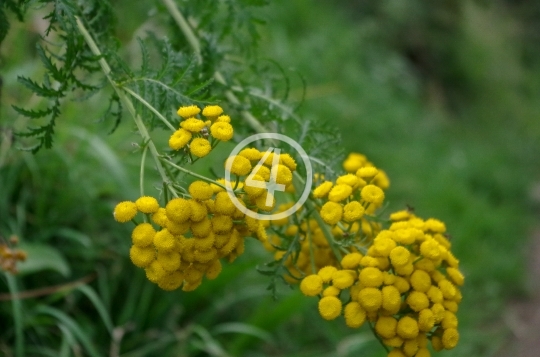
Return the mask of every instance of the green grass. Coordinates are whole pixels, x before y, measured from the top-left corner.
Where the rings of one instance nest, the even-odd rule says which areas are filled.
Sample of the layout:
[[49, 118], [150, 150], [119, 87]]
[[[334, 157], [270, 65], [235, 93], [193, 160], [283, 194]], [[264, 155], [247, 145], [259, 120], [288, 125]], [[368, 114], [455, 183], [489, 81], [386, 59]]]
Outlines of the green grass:
[[[277, 1], [261, 13], [269, 23], [262, 31], [261, 57], [276, 60], [285, 68], [295, 67], [307, 81], [307, 95], [299, 113], [302, 118], [324, 122], [328, 128], [340, 130], [343, 140], [340, 150], [362, 152], [389, 174], [392, 183], [388, 195], [393, 210], [412, 205], [419, 216], [443, 219], [452, 235], [453, 248], [467, 277], [460, 314], [461, 345], [444, 356], [491, 356], [507, 332], [501, 318], [508, 298], [525, 295], [523, 254], [538, 206], [529, 199], [529, 189], [540, 176], [538, 153], [540, 149], [540, 102], [536, 93], [540, 69], [521, 65], [518, 46], [507, 30], [516, 21], [497, 10], [488, 10], [467, 5], [459, 36], [452, 44], [456, 68], [447, 68], [465, 78], [468, 85], [459, 101], [441, 95], [420, 77], [399, 47], [379, 39], [391, 35], [369, 15], [356, 22], [340, 4]], [[265, 289], [269, 280], [255, 271], [255, 266], [271, 258], [250, 240], [247, 254], [225, 268], [221, 276], [192, 293], [166, 293], [146, 281], [143, 271], [132, 266], [128, 258], [130, 227], [113, 222], [111, 212], [117, 201], [134, 198], [138, 193], [139, 154], [133, 154], [140, 139], [129, 123], [112, 135], [104, 135], [107, 129], [95, 121], [106, 105], [97, 98], [89, 103], [68, 103], [58, 126], [56, 147], [35, 155], [11, 150], [0, 172], [0, 234], [5, 237], [16, 233], [29, 248], [54, 259], [33, 261], [38, 266], [21, 266], [22, 274], [15, 278], [1, 276], [0, 293], [37, 289], [89, 277], [88, 285], [67, 286], [45, 296], [0, 303], [0, 317], [7, 327], [0, 332], [0, 350], [7, 355], [71, 355], [75, 345], [89, 355], [103, 355], [118, 347], [125, 356], [171, 355], [202, 356], [209, 355], [274, 356], [309, 357], [333, 355], [385, 356], [367, 328], [351, 332], [341, 321], [325, 322], [316, 313], [316, 301], [282, 288], [279, 301], [272, 301]], [[29, 49], [36, 37], [17, 24], [3, 48], [11, 53], [2, 64], [4, 84], [1, 126], [20, 128], [23, 123], [9, 107], [11, 103], [39, 102], [15, 83], [17, 74], [40, 74], [40, 70]], [[119, 35], [126, 43], [139, 23], [131, 18]], [[291, 71], [293, 101], [300, 99], [301, 83]], [[208, 158], [217, 168], [232, 144]], [[145, 189], [152, 190], [157, 177], [148, 175]], [[477, 24], [500, 23], [502, 17], [504, 25], [487, 28]], [[194, 167], [200, 173], [208, 169], [202, 162]], [[162, 133], [155, 134], [158, 140], [167, 140]], [[139, 19], [147, 15], [140, 9]]]

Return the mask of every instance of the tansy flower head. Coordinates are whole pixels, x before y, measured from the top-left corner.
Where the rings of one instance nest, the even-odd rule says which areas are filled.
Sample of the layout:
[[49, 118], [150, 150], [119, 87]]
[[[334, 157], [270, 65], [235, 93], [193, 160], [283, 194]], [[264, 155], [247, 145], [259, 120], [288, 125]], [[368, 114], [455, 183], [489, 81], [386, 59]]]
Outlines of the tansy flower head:
[[229, 123], [225, 122], [215, 122], [210, 128], [211, 135], [215, 138], [222, 141], [229, 141], [233, 136], [233, 128]]
[[397, 334], [401, 337], [405, 339], [410, 339], [415, 338], [417, 337], [419, 332], [418, 325], [417, 321], [411, 317], [407, 316], [403, 316], [398, 322], [397, 327]]
[[381, 188], [378, 187], [374, 185], [367, 185], [362, 188], [361, 192], [361, 196], [363, 200], [370, 203], [379, 204], [384, 200], [384, 193]]
[[203, 116], [204, 116], [210, 119], [215, 118], [216, 118], [222, 114], [223, 113], [223, 109], [220, 106], [216, 105], [211, 105], [205, 107], [202, 112]]
[[199, 157], [203, 157], [207, 155], [211, 150], [211, 145], [209, 141], [207, 139], [203, 138], [196, 138], [191, 142], [190, 147], [190, 152], [195, 156]]
[[337, 268], [333, 266], [326, 266], [319, 270], [317, 274], [321, 277], [324, 283], [329, 283], [331, 280], [333, 275], [337, 270]]
[[341, 176], [336, 180], [337, 185], [338, 184], [345, 184], [350, 186], [353, 187], [358, 184], [359, 180], [360, 179], [356, 176], [352, 174], [349, 174]]
[[154, 261], [155, 257], [155, 249], [152, 247], [142, 247], [134, 245], [130, 249], [130, 258], [133, 264], [138, 267], [144, 268], [150, 265]]
[[186, 221], [190, 218], [191, 212], [191, 207], [188, 201], [182, 198], [175, 198], [168, 202], [165, 209], [167, 218], [172, 221], [180, 223]]
[[297, 164], [290, 154], [281, 154], [280, 157], [281, 162], [286, 166], [292, 171], [295, 171], [297, 167]]
[[115, 208], [113, 213], [115, 220], [121, 223], [123, 223], [127, 222], [131, 220], [136, 216], [137, 212], [137, 206], [134, 202], [128, 201], [124, 201], [118, 204], [117, 204]]
[[343, 212], [343, 208], [340, 204], [335, 202], [329, 201], [324, 204], [321, 209], [320, 214], [322, 219], [328, 224], [333, 225], [340, 221], [342, 217]]
[[375, 167], [371, 166], [368, 166], [360, 168], [356, 171], [356, 176], [360, 177], [361, 178], [368, 178], [376, 176], [378, 174], [378, 170]]
[[286, 166], [281, 164], [278, 164], [276, 182], [279, 184], [289, 185], [292, 181], [292, 173], [290, 169]]
[[394, 317], [388, 316], [380, 316], [375, 325], [375, 331], [382, 337], [388, 339], [394, 337], [396, 334], [397, 322], [398, 322]]
[[353, 328], [358, 328], [363, 325], [366, 319], [366, 313], [365, 311], [358, 302], [352, 301], [345, 306], [344, 313], [345, 321], [347, 326]]
[[185, 118], [193, 117], [198, 114], [200, 113], [200, 109], [197, 106], [193, 105], [189, 105], [191, 106], [183, 106], [178, 109], [177, 113], [180, 117]]
[[302, 281], [300, 285], [300, 289], [303, 294], [307, 296], [314, 296], [320, 294], [322, 290], [323, 286], [323, 282], [322, 278], [318, 275], [307, 275]]
[[344, 289], [348, 288], [354, 284], [356, 275], [352, 270], [338, 270], [333, 274], [332, 279], [332, 285], [340, 289]]
[[371, 312], [375, 312], [381, 307], [382, 303], [382, 295], [381, 290], [371, 287], [368, 287], [361, 289], [358, 295], [358, 300], [361, 305], [366, 311]]
[[180, 123], [181, 128], [182, 128], [192, 133], [197, 133], [205, 127], [207, 125], [202, 120], [194, 118], [188, 118]]
[[159, 204], [156, 198], [148, 196], [143, 196], [136, 200], [136, 204], [139, 211], [143, 213], [149, 214], [157, 212], [159, 208]]
[[350, 196], [352, 192], [352, 187], [346, 184], [337, 184], [337, 185], [333, 187], [330, 191], [328, 195], [328, 198], [330, 201], [337, 202], [344, 200]]
[[203, 200], [207, 200], [211, 198], [213, 194], [213, 191], [209, 184], [203, 181], [195, 181], [189, 185], [188, 191], [192, 197], [192, 198], [203, 201]]
[[157, 233], [150, 223], [141, 223], [135, 227], [132, 233], [132, 244], [141, 247], [145, 247], [151, 245], [153, 241], [154, 235]]
[[223, 115], [219, 116], [216, 120], [216, 122], [222, 122], [229, 123], [231, 122], [231, 118], [227, 115]]
[[360, 282], [365, 286], [368, 287], [378, 287], [382, 285], [383, 281], [383, 274], [378, 268], [372, 267], [366, 267], [361, 270], [359, 277]]
[[244, 176], [250, 173], [252, 168], [250, 161], [244, 157], [239, 155], [237, 156], [232, 156], [227, 159], [225, 165], [226, 169], [230, 164], [229, 170], [230, 168], [230, 172], [236, 175], [240, 176]]
[[322, 298], [319, 302], [318, 306], [320, 315], [326, 320], [332, 320], [336, 318], [341, 314], [342, 308], [342, 303], [340, 299], [334, 296], [327, 296]]
[[169, 147], [174, 150], [178, 150], [186, 146], [192, 138], [192, 133], [182, 128], [178, 130], [170, 137], [169, 142]]
[[262, 153], [258, 150], [255, 148], [246, 148], [240, 151], [239, 155], [244, 157], [251, 161], [257, 161], [261, 159], [262, 157]]
[[390, 285], [382, 287], [382, 307], [390, 313], [394, 314], [398, 312], [401, 306], [401, 298], [400, 291], [394, 286]]
[[357, 201], [351, 201], [344, 206], [344, 210], [343, 219], [347, 222], [353, 222], [358, 220], [363, 216], [364, 212], [364, 207]]
[[322, 198], [326, 196], [329, 193], [333, 186], [333, 183], [329, 181], [326, 181], [324, 182], [314, 189], [313, 194], [314, 197], [317, 198]]

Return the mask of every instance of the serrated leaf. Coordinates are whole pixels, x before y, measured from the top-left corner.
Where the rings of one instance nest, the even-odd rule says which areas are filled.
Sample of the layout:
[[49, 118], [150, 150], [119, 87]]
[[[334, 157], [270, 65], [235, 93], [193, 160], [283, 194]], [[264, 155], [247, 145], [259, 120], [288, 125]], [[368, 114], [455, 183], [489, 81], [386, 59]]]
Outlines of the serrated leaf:
[[1, 7], [0, 10], [0, 44], [1, 44], [5, 37], [6, 37], [10, 27], [10, 25], [6, 15], [5, 14], [3, 9]]
[[52, 107], [50, 108], [45, 109], [41, 110], [28, 110], [12, 105], [12, 108], [20, 114], [27, 117], [32, 118], [41, 118], [46, 116], [47, 115], [52, 113], [53, 109]]
[[61, 71], [54, 65], [50, 57], [47, 56], [44, 48], [38, 44], [36, 46], [36, 50], [38, 55], [46, 69], [47, 69], [54, 79], [58, 81], [58, 82], [62, 82], [63, 78]]
[[47, 88], [38, 84], [30, 79], [26, 77], [20, 76], [17, 77], [18, 81], [29, 89], [36, 94], [43, 97], [57, 97], [62, 94], [58, 91], [51, 88]]
[[35, 273], [47, 270], [52, 270], [57, 272], [66, 278], [71, 274], [71, 270], [64, 256], [56, 249], [50, 246], [36, 243], [21, 243], [19, 247], [21, 249], [27, 253], [27, 259], [17, 265], [19, 273], [22, 275]]

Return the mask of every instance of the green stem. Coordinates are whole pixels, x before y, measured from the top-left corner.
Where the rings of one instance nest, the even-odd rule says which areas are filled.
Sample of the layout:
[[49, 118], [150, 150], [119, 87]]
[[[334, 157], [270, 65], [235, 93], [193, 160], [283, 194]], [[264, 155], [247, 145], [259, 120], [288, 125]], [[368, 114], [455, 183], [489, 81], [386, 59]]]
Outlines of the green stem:
[[184, 168], [166, 159], [162, 158], [161, 160], [165, 163], [189, 175], [207, 182], [210, 183], [214, 184], [224, 189], [226, 189], [226, 187], [220, 183], [214, 180], [210, 179], [206, 177]]
[[24, 335], [23, 331], [22, 310], [21, 302], [19, 297], [17, 293], [18, 291], [16, 279], [9, 273], [5, 273], [9, 290], [11, 294], [12, 306], [12, 312], [14, 321], [15, 333], [15, 356], [20, 357], [25, 357], [24, 346]]
[[310, 256], [310, 260], [312, 272], [312, 274], [316, 274], [317, 273], [315, 264], [314, 251], [313, 247], [312, 236], [309, 221], [309, 217], [307, 217], [307, 223], [308, 221], [307, 228], [307, 235], [309, 244]]
[[[79, 31], [80, 31], [93, 54], [100, 57], [98, 62], [102, 69], [102, 70], [123, 104], [130, 113], [145, 143], [146, 141], [152, 155], [158, 171], [164, 183], [169, 181], [159, 159], [160, 156], [150, 136], [148, 131], [139, 115], [137, 113], [132, 102], [125, 93], [125, 88], [120, 88], [111, 76], [111, 68], [103, 57], [97, 45], [88, 31], [82, 22], [78, 17], [75, 17]], [[178, 194], [169, 184], [167, 185], [173, 196], [178, 197]]]
[[182, 14], [178, 9], [176, 5], [173, 0], [162, 0], [162, 2], [167, 8], [169, 12], [178, 26], [184, 34], [194, 51], [200, 65], [203, 62], [201, 53], [200, 44], [198, 39], [194, 33], [186, 20]]
[[139, 101], [154, 113], [166, 126], [174, 132], [177, 130], [166, 118], [149, 103], [136, 93], [130, 89], [126, 87], [119, 87], [121, 88], [125, 91], [127, 92]]
[[143, 149], [143, 152], [141, 157], [140, 172], [140, 195], [141, 197], [144, 196], [144, 177], [145, 169], [144, 171], [146, 156], [148, 147], [146, 144]]

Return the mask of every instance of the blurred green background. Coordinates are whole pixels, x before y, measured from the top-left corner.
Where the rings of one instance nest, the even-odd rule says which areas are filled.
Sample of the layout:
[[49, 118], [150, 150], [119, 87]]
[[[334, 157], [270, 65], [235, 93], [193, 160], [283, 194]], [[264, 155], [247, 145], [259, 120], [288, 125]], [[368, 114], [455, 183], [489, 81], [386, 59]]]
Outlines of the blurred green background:
[[[440, 353], [444, 356], [501, 356], [527, 345], [530, 333], [538, 333], [540, 326], [516, 322], [515, 300], [538, 301], [532, 282], [540, 273], [530, 269], [540, 257], [530, 254], [540, 206], [540, 3], [533, 1], [364, 1], [278, 1], [256, 11], [267, 23], [261, 27], [260, 58], [275, 60], [285, 68], [295, 68], [305, 79], [308, 91], [298, 114], [341, 131], [343, 152], [363, 152], [378, 166], [386, 170], [392, 182], [387, 196], [394, 211], [411, 205], [420, 217], [435, 217], [445, 221], [467, 280], [459, 313], [461, 341], [455, 350]], [[9, 105], [30, 106], [40, 102], [17, 83], [17, 75], [37, 75], [42, 71], [34, 49], [42, 23], [38, 17], [29, 16], [24, 24], [13, 21], [13, 28], [0, 49], [0, 71], [3, 81], [0, 112], [2, 135], [0, 149], [0, 235], [6, 239], [13, 235], [20, 237], [20, 246], [41, 259], [21, 265], [22, 273], [15, 278], [3, 274], [0, 283], [0, 356], [15, 356], [16, 343], [24, 338], [26, 355], [161, 356], [382, 356], [386, 355], [366, 327], [357, 332], [347, 329], [341, 321], [324, 322], [316, 312], [316, 299], [304, 299], [297, 291], [282, 290], [279, 301], [273, 301], [266, 290], [268, 279], [256, 273], [254, 267], [270, 257], [253, 243], [237, 262], [226, 267], [220, 277], [191, 293], [159, 291], [128, 261], [129, 227], [114, 223], [111, 212], [116, 202], [137, 196], [139, 157], [132, 142], [138, 142], [132, 127], [126, 123], [114, 134], [106, 135], [108, 128], [95, 121], [106, 106], [97, 96], [88, 102], [69, 102], [57, 127], [56, 147], [33, 155], [10, 148], [11, 132], [27, 125]], [[133, 48], [134, 34], [141, 33], [151, 5], [118, 0], [117, 13], [133, 15], [119, 18], [119, 38], [128, 49]], [[292, 101], [301, 99], [302, 85], [293, 81]], [[12, 301], [8, 292], [30, 292], [26, 299]], [[529, 332], [516, 337], [515, 325]]]

